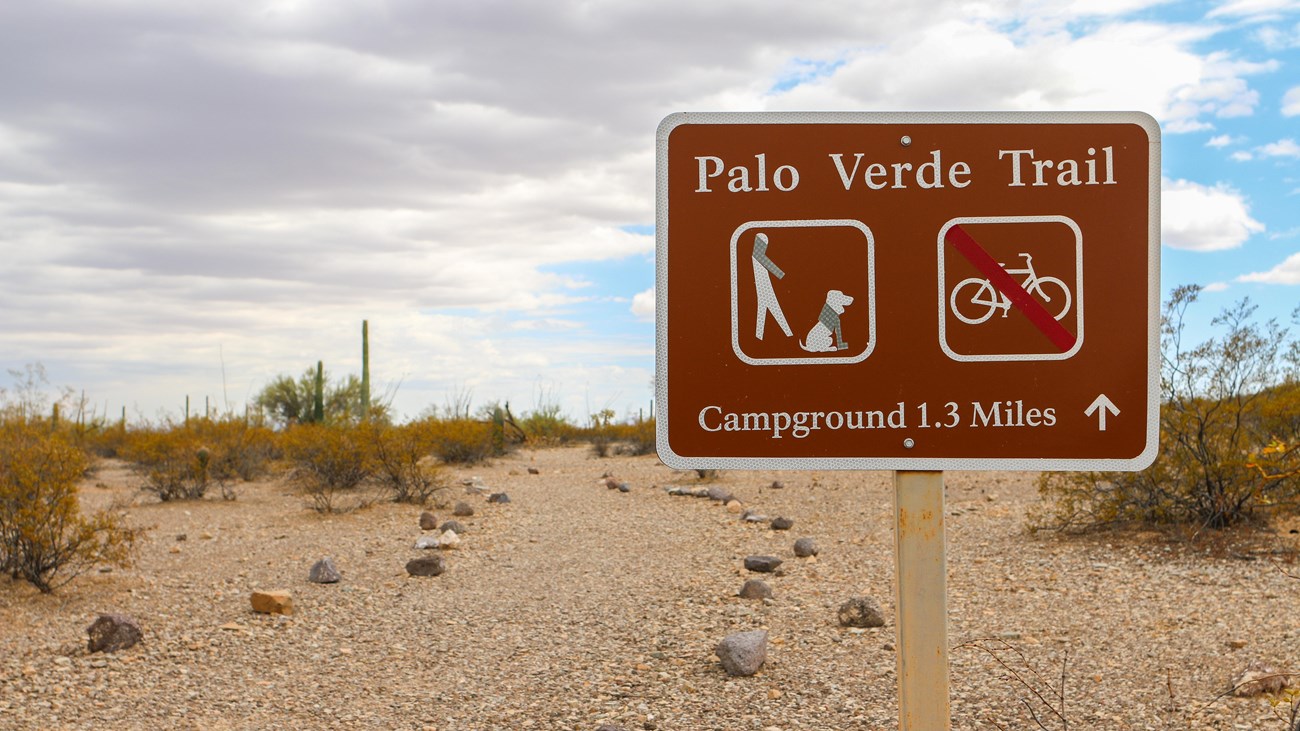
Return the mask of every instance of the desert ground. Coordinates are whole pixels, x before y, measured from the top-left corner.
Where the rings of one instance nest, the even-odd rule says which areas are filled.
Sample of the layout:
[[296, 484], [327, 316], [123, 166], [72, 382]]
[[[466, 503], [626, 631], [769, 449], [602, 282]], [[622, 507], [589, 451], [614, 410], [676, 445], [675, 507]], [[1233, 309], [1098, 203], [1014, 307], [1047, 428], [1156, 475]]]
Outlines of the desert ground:
[[[772, 731], [897, 728], [891, 473], [884, 472], [724, 472], [711, 482], [664, 466], [653, 456], [597, 458], [584, 446], [520, 451], [487, 465], [447, 469], [447, 478], [475, 511], [442, 576], [409, 578], [403, 566], [418, 555], [420, 507], [387, 503], [342, 515], [319, 515], [281, 478], [237, 485], [238, 499], [161, 503], [137, 489], [138, 481], [121, 463], [105, 462], [82, 489], [87, 505], [119, 504], [147, 532], [132, 568], [91, 572], [50, 596], [0, 577], [0, 729], [566, 729]], [[1300, 670], [1300, 582], [1288, 527], [1188, 542], [1178, 535], [1150, 532], [1071, 537], [1026, 531], [1026, 512], [1038, 504], [1034, 473], [946, 473], [952, 708], [954, 729], [1035, 729], [1034, 713], [1048, 729], [1285, 729], [1268, 698], [1216, 698], [1251, 660]], [[713, 652], [719, 639], [752, 628], [769, 631], [767, 661], [753, 677], [728, 677]], [[85, 628], [102, 612], [128, 613], [143, 627], [143, 641], [121, 652], [88, 654]], [[707, 499], [669, 495], [666, 487], [722, 485], [750, 509], [795, 521], [788, 532], [751, 522]], [[878, 599], [888, 624], [870, 629], [840, 627], [836, 608], [860, 594]], [[250, 593], [267, 588], [292, 592], [293, 615], [255, 614]], [[343, 576], [337, 584], [308, 583], [309, 566], [329, 555]], [[777, 574], [751, 575], [741, 563], [751, 553], [784, 558]], [[747, 577], [767, 580], [774, 598], [754, 601], [735, 596]], [[496, 505], [460, 486], [474, 477], [512, 501]], [[816, 539], [819, 555], [797, 559], [791, 545], [804, 535]], [[1063, 699], [1068, 726], [1045, 707]], [[627, 493], [605, 487], [606, 473], [629, 485]]]

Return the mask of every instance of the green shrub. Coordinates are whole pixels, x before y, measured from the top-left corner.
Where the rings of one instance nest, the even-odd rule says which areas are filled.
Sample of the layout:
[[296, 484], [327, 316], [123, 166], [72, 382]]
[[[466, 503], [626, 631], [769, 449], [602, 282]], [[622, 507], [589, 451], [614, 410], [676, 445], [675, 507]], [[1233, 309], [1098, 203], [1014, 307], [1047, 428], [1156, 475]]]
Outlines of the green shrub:
[[580, 437], [580, 429], [571, 423], [561, 414], [560, 407], [556, 404], [545, 404], [521, 419], [520, 426], [529, 444], [542, 447], [564, 445]]
[[25, 580], [47, 594], [96, 564], [128, 565], [138, 532], [125, 526], [116, 514], [104, 511], [86, 517], [81, 513], [76, 484], [87, 467], [87, 456], [64, 438], [45, 427], [18, 423], [0, 424], [0, 570], [10, 573], [13, 578]]
[[1070, 529], [1129, 523], [1177, 523], [1216, 528], [1231, 526], [1279, 506], [1294, 507], [1300, 495], [1300, 455], [1295, 448], [1300, 389], [1287, 330], [1270, 321], [1262, 325], [1253, 321], [1254, 309], [1246, 300], [1224, 311], [1213, 322], [1225, 332], [1187, 350], [1182, 342], [1184, 312], [1197, 299], [1198, 287], [1180, 287], [1166, 306], [1162, 337], [1162, 391], [1160, 451], [1152, 467], [1140, 472], [1044, 473], [1038, 487], [1050, 503], [1046, 511], [1034, 517], [1036, 526]]

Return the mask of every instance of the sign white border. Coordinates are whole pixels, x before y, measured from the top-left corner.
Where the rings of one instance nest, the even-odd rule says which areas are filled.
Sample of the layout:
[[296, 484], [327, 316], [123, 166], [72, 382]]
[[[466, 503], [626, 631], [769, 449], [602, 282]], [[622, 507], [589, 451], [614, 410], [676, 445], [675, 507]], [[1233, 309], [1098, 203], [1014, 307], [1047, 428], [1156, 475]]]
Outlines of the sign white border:
[[[757, 469], [780, 470], [851, 469], [864, 470], [994, 470], [1132, 471], [1144, 469], [1154, 461], [1159, 446], [1160, 202], [1161, 133], [1157, 121], [1146, 112], [736, 112], [672, 113], [661, 121], [656, 132], [656, 433], [658, 455], [667, 466], [677, 469]], [[667, 426], [669, 399], [667, 388], [668, 210], [668, 141], [673, 129], [684, 124], [709, 125], [776, 124], [1134, 124], [1146, 131], [1149, 148], [1148, 185], [1148, 269], [1147, 290], [1148, 322], [1146, 446], [1138, 456], [1130, 459], [832, 457], [739, 457], [735, 456], [687, 457], [674, 453], [669, 442]]]

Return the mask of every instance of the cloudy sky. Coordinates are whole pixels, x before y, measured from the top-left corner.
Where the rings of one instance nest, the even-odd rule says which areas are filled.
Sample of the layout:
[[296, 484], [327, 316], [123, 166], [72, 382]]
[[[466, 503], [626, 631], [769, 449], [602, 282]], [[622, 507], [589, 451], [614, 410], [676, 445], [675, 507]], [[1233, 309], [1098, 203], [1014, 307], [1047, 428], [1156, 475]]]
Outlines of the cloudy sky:
[[675, 111], [828, 110], [1141, 110], [1157, 117], [1164, 131], [1163, 283], [1209, 287], [1193, 316], [1205, 324], [1223, 306], [1248, 295], [1265, 315], [1287, 321], [1300, 296], [1300, 2], [1293, 0], [1151, 1], [990, 0], [840, 1], [341, 0], [232, 3], [214, 0], [47, 0], [0, 7], [0, 367], [43, 362], [54, 385], [83, 389], [99, 409], [143, 419], [181, 412], [185, 397], [238, 409], [277, 373], [299, 373], [320, 358], [334, 374], [360, 371], [360, 321], [369, 319], [375, 383], [408, 416], [460, 396], [509, 401], [517, 414], [554, 401], [576, 418], [606, 407], [624, 416], [649, 407], [653, 389], [654, 134], [660, 119]]

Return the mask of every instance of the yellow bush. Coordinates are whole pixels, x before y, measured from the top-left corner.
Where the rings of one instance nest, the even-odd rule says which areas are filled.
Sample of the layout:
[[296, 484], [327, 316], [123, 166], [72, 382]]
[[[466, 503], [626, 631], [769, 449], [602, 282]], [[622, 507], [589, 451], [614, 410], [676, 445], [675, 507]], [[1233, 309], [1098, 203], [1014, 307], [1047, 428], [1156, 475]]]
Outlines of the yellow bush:
[[181, 425], [161, 428], [146, 428], [130, 431], [120, 451], [122, 457], [133, 464], [135, 471], [146, 479], [142, 489], [157, 495], [161, 501], [201, 499], [213, 484], [225, 484], [225, 478], [215, 470], [212, 450], [204, 445], [198, 434]]
[[425, 424], [417, 423], [402, 426], [382, 425], [368, 425], [369, 439], [375, 473], [380, 482], [390, 491], [395, 502], [424, 504], [436, 493], [448, 487], [438, 465], [432, 463], [432, 441], [430, 431]]
[[280, 437], [285, 456], [293, 466], [293, 478], [313, 508], [319, 512], [345, 512], [369, 505], [374, 500], [359, 489], [373, 473], [373, 464], [369, 447], [371, 425], [337, 425], [305, 424], [292, 427]]
[[63, 438], [43, 427], [18, 423], [0, 424], [0, 568], [48, 593], [96, 564], [127, 565], [138, 533], [124, 526], [117, 515], [104, 511], [88, 516], [81, 514], [76, 484], [87, 467], [87, 456]]
[[466, 418], [429, 419], [416, 423], [413, 427], [425, 435], [433, 454], [447, 464], [474, 464], [504, 454], [504, 446], [498, 426], [490, 421], [478, 421]]

